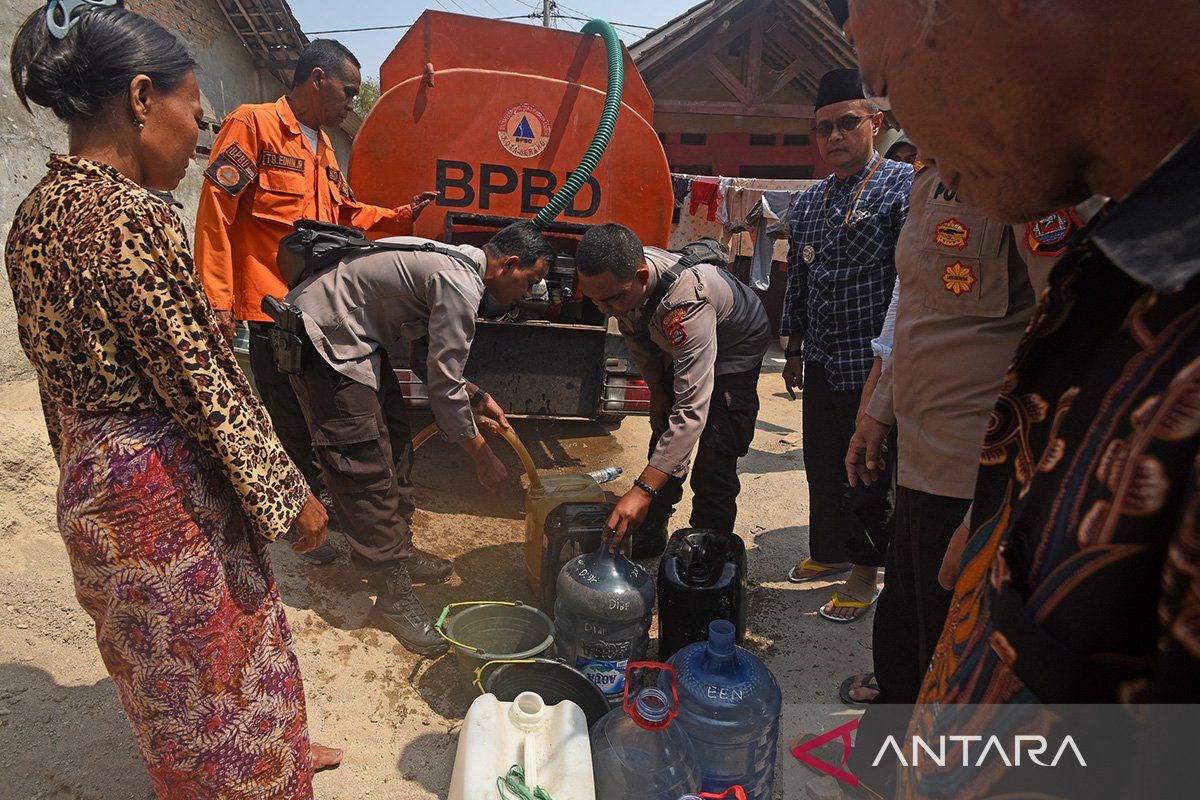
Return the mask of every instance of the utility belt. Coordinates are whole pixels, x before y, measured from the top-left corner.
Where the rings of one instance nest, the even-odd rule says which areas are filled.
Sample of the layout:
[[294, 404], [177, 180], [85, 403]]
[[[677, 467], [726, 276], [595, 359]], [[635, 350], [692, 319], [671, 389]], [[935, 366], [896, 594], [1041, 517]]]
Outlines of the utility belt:
[[281, 373], [289, 375], [299, 375], [303, 369], [305, 345], [309, 342], [303, 323], [303, 316], [301, 310], [290, 303], [282, 302], [267, 294], [263, 299], [261, 308], [275, 323], [269, 334], [269, 339], [273, 352], [276, 369]]

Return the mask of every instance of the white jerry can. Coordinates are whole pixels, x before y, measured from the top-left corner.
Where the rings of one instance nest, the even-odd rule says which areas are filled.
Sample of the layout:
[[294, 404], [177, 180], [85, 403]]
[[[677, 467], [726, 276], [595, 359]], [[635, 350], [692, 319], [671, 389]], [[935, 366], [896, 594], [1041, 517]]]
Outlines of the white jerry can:
[[466, 716], [459, 738], [448, 798], [452, 800], [501, 800], [496, 780], [507, 775], [514, 765], [523, 768], [526, 786], [531, 790], [539, 786], [555, 800], [596, 800], [587, 722], [579, 705], [567, 700], [548, 707], [537, 693], [523, 692], [512, 702], [501, 702], [492, 694], [482, 695], [473, 702]]

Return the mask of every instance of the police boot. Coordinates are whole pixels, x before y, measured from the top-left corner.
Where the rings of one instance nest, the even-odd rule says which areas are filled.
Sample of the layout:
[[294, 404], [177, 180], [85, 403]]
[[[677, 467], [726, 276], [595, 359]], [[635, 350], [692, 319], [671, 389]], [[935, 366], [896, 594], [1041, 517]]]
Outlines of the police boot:
[[419, 549], [413, 546], [411, 554], [405, 561], [405, 566], [413, 582], [418, 583], [439, 584], [448, 580], [451, 576], [453, 567], [450, 561]]
[[379, 593], [368, 619], [375, 626], [390, 633], [409, 651], [422, 656], [439, 656], [448, 649], [448, 645], [434, 629], [434, 624], [413, 591], [411, 579], [407, 570], [402, 564], [390, 568], [386, 571], [372, 576], [371, 583]]

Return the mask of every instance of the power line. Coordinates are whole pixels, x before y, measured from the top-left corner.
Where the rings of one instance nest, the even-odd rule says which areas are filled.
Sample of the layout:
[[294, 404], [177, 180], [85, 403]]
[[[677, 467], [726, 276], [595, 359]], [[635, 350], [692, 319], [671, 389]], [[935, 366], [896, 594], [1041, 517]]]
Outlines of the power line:
[[[309, 36], [340, 33], [407, 29], [411, 28], [414, 24], [405, 24], [401, 25], [395, 25], [377, 26], [341, 29], [337, 29], [314, 31], [305, 31], [304, 33]], [[508, 21], [535, 18], [540, 18], [541, 14], [527, 14], [529, 15], [512, 16], [493, 18], [501, 21]]]
[[[649, 30], [657, 30], [657, 27], [623, 23], [609, 22], [615, 27], [619, 27], [632, 29]], [[586, 22], [592, 21], [592, 18], [585, 17], [560, 15], [559, 18], [563, 19]]]

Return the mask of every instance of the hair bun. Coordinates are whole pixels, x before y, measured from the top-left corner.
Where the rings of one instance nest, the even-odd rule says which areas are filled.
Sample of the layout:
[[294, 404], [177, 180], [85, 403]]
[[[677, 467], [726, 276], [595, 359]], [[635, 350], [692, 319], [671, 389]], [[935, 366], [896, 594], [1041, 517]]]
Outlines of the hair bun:
[[28, 16], [14, 40], [11, 55], [11, 78], [18, 97], [28, 110], [30, 103], [51, 109], [56, 116], [67, 121], [99, 115], [115, 98], [124, 97], [133, 78], [140, 74], [149, 76], [157, 88], [169, 92], [194, 68], [194, 62], [178, 39], [156, 23], [118, 6], [91, 6], [81, 11], [65, 37], [61, 40], [50, 36], [43, 7]]

